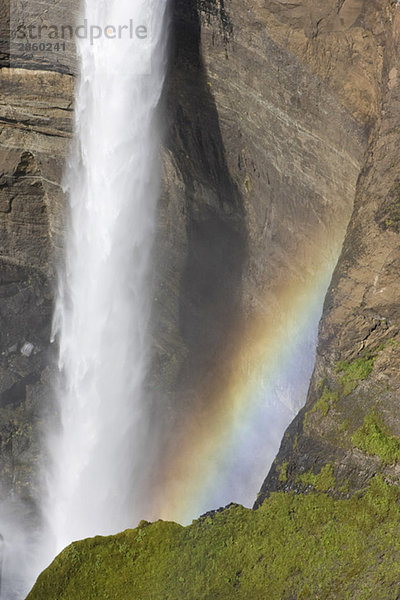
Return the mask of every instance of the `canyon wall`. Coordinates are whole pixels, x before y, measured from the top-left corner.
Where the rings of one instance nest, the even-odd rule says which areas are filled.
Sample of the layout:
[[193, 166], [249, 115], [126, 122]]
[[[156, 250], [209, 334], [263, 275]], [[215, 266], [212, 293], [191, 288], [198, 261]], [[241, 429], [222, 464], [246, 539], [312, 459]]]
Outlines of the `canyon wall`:
[[[229, 396], [241, 395], [232, 390], [238, 378], [251, 380], [258, 347], [261, 354], [297, 309], [297, 298], [307, 294], [321, 272], [330, 279], [352, 210], [357, 180], [379, 106], [382, 63], [383, 26], [372, 32], [370, 25], [380, 8], [364, 4], [338, 25], [330, 2], [319, 8], [305, 1], [296, 11], [282, 3], [233, 2], [177, 2], [173, 3], [171, 67], [165, 97], [167, 112], [165, 155], [165, 186], [160, 205], [159, 233], [156, 262], [159, 267], [158, 289], [155, 295], [156, 346], [153, 392], [162, 423], [160, 460], [170, 474], [164, 479], [157, 471], [156, 493], [164, 504], [169, 504], [171, 495], [183, 496], [187, 480], [200, 478], [204, 441], [223, 432], [229, 419]], [[324, 39], [315, 38], [312, 25], [325, 11], [328, 15]], [[218, 452], [208, 451], [209, 468], [218, 468]], [[290, 345], [290, 333], [283, 333], [280, 343]], [[192, 443], [191, 451], [186, 452], [188, 433]], [[167, 518], [177, 518], [176, 513], [165, 513]]]
[[[61, 184], [63, 171], [73, 128], [73, 76], [75, 61], [72, 45], [64, 52], [52, 56], [41, 52], [43, 60], [38, 62], [36, 52], [19, 52], [17, 42], [9, 35], [18, 23], [28, 22], [55, 22], [68, 16], [68, 6], [31, 4], [21, 14], [15, 3], [2, 2], [0, 14], [1, 29], [0, 36], [0, 243], [0, 457], [1, 507], [11, 499], [11, 505], [19, 511], [19, 519], [36, 513], [35, 502], [39, 488], [38, 465], [42, 457], [41, 440], [44, 426], [54, 413], [53, 394], [56, 355], [50, 341], [55, 265], [59, 257], [64, 205], [64, 197]], [[20, 511], [19, 500], [25, 505]]]
[[371, 132], [367, 155], [358, 183], [354, 209], [341, 256], [334, 273], [325, 303], [320, 330], [316, 365], [306, 405], [286, 432], [279, 454], [263, 486], [257, 505], [273, 490], [303, 491], [311, 486], [305, 484], [304, 475], [330, 471], [337, 483], [330, 483], [330, 491], [338, 496], [347, 496], [364, 489], [376, 472], [383, 473], [387, 481], [398, 482], [399, 470], [397, 465], [400, 430], [397, 417], [399, 386], [399, 320], [398, 285], [399, 253], [398, 246], [400, 193], [399, 182], [399, 163], [396, 149], [399, 142], [399, 66], [400, 16], [398, 7], [391, 3], [393, 12], [380, 20], [386, 30], [382, 52], [381, 98], [374, 127]]
[[[397, 77], [394, 26], [395, 3], [365, 0], [287, 2], [274, 0], [172, 1], [171, 62], [165, 92], [164, 187], [159, 209], [153, 317], [154, 353], [149, 385], [155, 423], [163, 422], [154, 459], [159, 466], [150, 485], [161, 497], [171, 481], [162, 481], [162, 464], [177, 453], [191, 413], [199, 414], [195, 427], [206, 429], [223, 417], [222, 401], [237, 363], [236, 348], [256, 345], [260, 330], [267, 336], [295, 305], [281, 306], [283, 300], [321, 271], [332, 272], [352, 210], [358, 180], [356, 208], [326, 303], [316, 370], [306, 410], [312, 413], [304, 429], [303, 412], [290, 429], [261, 498], [280, 483], [281, 465], [288, 462], [286, 486], [295, 485], [297, 472], [345, 456], [352, 469], [375, 460], [324, 437], [339, 412], [340, 401], [325, 416], [313, 409], [319, 382], [325, 377], [332, 392], [337, 361], [357, 358], [360, 346], [375, 352], [379, 345], [395, 338], [395, 279], [397, 227], [395, 134]], [[2, 3], [0, 122], [0, 394], [0, 473], [4, 498], [18, 496], [29, 505], [36, 494], [41, 430], [52, 416], [55, 349], [49, 344], [55, 265], [60, 256], [65, 220], [65, 199], [61, 184], [73, 127], [73, 92], [76, 63], [72, 42], [61, 52], [40, 53], [10, 49], [7, 20], [14, 24], [22, 19], [15, 8]], [[25, 16], [45, 24], [67, 22], [77, 17], [77, 5], [62, 1], [45, 5], [31, 3]], [[387, 343], [374, 362], [374, 373], [379, 380], [379, 360], [389, 377], [396, 344]], [[359, 389], [351, 391], [361, 404], [347, 434], [347, 440], [374, 399], [364, 400]], [[389, 427], [394, 419], [395, 378], [382, 398], [393, 398], [385, 407]], [[239, 361], [241, 369], [246, 362], [246, 351]], [[192, 468], [189, 460], [182, 468], [185, 473]], [[348, 407], [348, 395], [340, 402]]]

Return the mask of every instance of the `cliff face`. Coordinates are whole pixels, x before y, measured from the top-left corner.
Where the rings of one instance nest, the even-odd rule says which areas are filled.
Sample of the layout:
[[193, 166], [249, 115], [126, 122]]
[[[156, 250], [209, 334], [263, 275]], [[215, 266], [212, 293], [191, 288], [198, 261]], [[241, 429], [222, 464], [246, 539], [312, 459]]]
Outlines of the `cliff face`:
[[[379, 105], [384, 26], [375, 27], [375, 20], [386, 14], [378, 3], [360, 3], [334, 10], [328, 1], [321, 10], [318, 3], [303, 2], [295, 9], [283, 2], [173, 2], [173, 52], [165, 99], [168, 117], [165, 156], [166, 182], [160, 206], [160, 226], [156, 252], [159, 280], [156, 296], [156, 407], [169, 406], [170, 421], [165, 428], [161, 454], [171, 474], [156, 491], [164, 505], [169, 504], [169, 494], [184, 495], [184, 487], [173, 492], [177, 480], [191, 478], [200, 468], [203, 450], [201, 442], [182, 459], [189, 429], [191, 439], [212, 437], [216, 426], [223, 430], [227, 418], [226, 400], [237, 372], [248, 373], [257, 360], [247, 348], [266, 345], [291, 312], [296, 312], [295, 290], [301, 288], [304, 293], [321, 271], [329, 278], [338, 256], [354, 200], [356, 184]], [[313, 29], [325, 14], [324, 34], [317, 38]], [[290, 337], [282, 336], [282, 344], [290, 344]], [[219, 461], [213, 453], [213, 467]]]
[[[206, 515], [186, 530], [172, 523], [143, 524], [136, 530], [112, 538], [89, 540], [69, 547], [40, 578], [30, 598], [70, 597], [150, 595], [161, 598], [172, 592], [177, 597], [264, 598], [266, 588], [274, 599], [322, 596], [328, 598], [398, 598], [398, 568], [400, 425], [397, 418], [399, 382], [398, 235], [400, 231], [400, 181], [398, 176], [400, 19], [397, 2], [377, 0], [231, 0], [224, 2], [174, 0], [172, 58], [165, 91], [166, 120], [163, 193], [159, 208], [153, 319], [154, 357], [149, 382], [155, 423], [163, 422], [152, 491], [166, 503], [177, 476], [195, 469], [198, 456], [188, 453], [189, 462], [180, 464], [170, 480], [162, 469], [183, 452], [189, 414], [197, 414], [195, 429], [211, 429], [234, 369], [247, 362], [246, 347], [258, 339], [256, 329], [271, 330], [297, 306], [286, 299], [321, 270], [328, 274], [347, 234], [324, 305], [315, 369], [306, 405], [286, 432], [279, 454], [257, 500], [258, 512], [236, 507]], [[4, 101], [0, 193], [2, 243], [0, 311], [4, 341], [2, 384], [9, 397], [2, 403], [2, 441], [12, 425], [12, 442], [5, 449], [1, 475], [9, 491], [31, 496], [38, 453], [37, 435], [50, 399], [48, 343], [51, 302], [49, 256], [57, 255], [64, 200], [58, 186], [70, 128], [71, 76], [73, 62], [50, 69], [45, 60], [2, 68], [9, 96], [16, 92], [16, 108]], [[32, 339], [37, 350], [28, 357], [22, 344]], [[237, 361], [233, 348], [245, 355]]]
[[60, 244], [64, 198], [61, 186], [63, 166], [66, 158], [73, 125], [73, 57], [72, 48], [56, 57], [42, 52], [43, 61], [38, 61], [35, 53], [24, 52], [19, 54], [9, 32], [16, 24], [43, 19], [56, 22], [63, 10], [67, 19], [67, 4], [47, 7], [33, 2], [18, 13], [18, 3], [1, 2], [0, 10], [1, 23], [0, 40], [0, 296], [0, 450], [1, 512], [5, 500], [12, 498], [12, 506], [17, 506], [20, 499], [26, 507], [17, 516], [20, 521], [24, 514], [31, 519], [39, 483], [37, 466], [42, 451], [40, 438], [43, 426], [53, 412], [54, 353], [50, 345], [54, 268]]
[[257, 505], [273, 490], [302, 490], [309, 488], [300, 477], [309, 472], [319, 473], [322, 467], [332, 467], [335, 478], [330, 490], [338, 495], [347, 495], [364, 488], [375, 473], [382, 472], [389, 481], [398, 481], [399, 440], [400, 430], [397, 417], [399, 392], [399, 324], [398, 283], [399, 251], [398, 247], [400, 190], [399, 185], [399, 167], [396, 151], [399, 140], [399, 67], [400, 17], [399, 10], [393, 6], [386, 21], [386, 39], [383, 51], [381, 99], [376, 123], [371, 135], [365, 163], [358, 182], [354, 209], [341, 256], [334, 273], [325, 303], [320, 329], [316, 364], [306, 405], [286, 432], [279, 454], [263, 486]]
[[[153, 318], [154, 358], [150, 379], [155, 423], [163, 422], [154, 487], [162, 500], [173, 482], [162, 480], [163, 460], [171, 462], [187, 432], [188, 415], [198, 412], [197, 428], [206, 430], [223, 416], [223, 398], [237, 364], [235, 350], [244, 338], [251, 345], [255, 326], [267, 332], [287, 316], [281, 300], [321, 270], [327, 273], [333, 269], [351, 212], [360, 170], [357, 206], [341, 261], [347, 270], [336, 269], [334, 291], [327, 302], [313, 390], [327, 368], [328, 379], [334, 372], [336, 360], [352, 358], [355, 346], [336, 349], [337, 331], [354, 333], [355, 313], [367, 331], [373, 321], [364, 321], [367, 312], [356, 313], [352, 301], [340, 299], [348, 293], [348, 282], [361, 280], [378, 258], [371, 238], [371, 265], [362, 270], [355, 258], [365, 240], [357, 222], [391, 244], [396, 244], [396, 167], [386, 173], [383, 139], [391, 141], [387, 161], [393, 163], [396, 77], [393, 26], [394, 3], [366, 0], [284, 2], [280, 1], [232, 0], [228, 2], [174, 0], [172, 4], [172, 58], [165, 91], [166, 126], [164, 154], [164, 188], [159, 211], [157, 242], [154, 251], [156, 271]], [[72, 129], [73, 75], [77, 67], [72, 44], [61, 54], [10, 53], [5, 32], [1, 35], [0, 156], [0, 357], [0, 430], [2, 446], [0, 472], [5, 496], [15, 493], [23, 498], [35, 496], [40, 429], [52, 412], [53, 353], [49, 344], [55, 261], [59, 256], [66, 202], [60, 184]], [[63, 2], [43, 8], [40, 3], [30, 3], [29, 14], [45, 23], [69, 23], [77, 12], [77, 5]], [[299, 438], [296, 446], [309, 456], [320, 428], [317, 411], [308, 420], [314, 432], [304, 449]], [[376, 221], [369, 221], [364, 194], [367, 189], [376, 206]], [[369, 292], [376, 302], [385, 296], [372, 292], [390, 287], [379, 279]], [[295, 451], [286, 444], [279, 462], [286, 462]], [[190, 452], [188, 462], [178, 467], [186, 475], [194, 467]], [[392, 343], [376, 359], [374, 370], [387, 352], [396, 352]], [[390, 193], [378, 209], [378, 198], [385, 196], [383, 174]], [[15, 24], [20, 19], [18, 11], [7, 17]], [[307, 410], [312, 407], [316, 392], [311, 393]], [[2, 5], [3, 23], [7, 21], [6, 5]], [[239, 367], [244, 368], [247, 358], [245, 351]], [[296, 457], [287, 472], [296, 471]]]

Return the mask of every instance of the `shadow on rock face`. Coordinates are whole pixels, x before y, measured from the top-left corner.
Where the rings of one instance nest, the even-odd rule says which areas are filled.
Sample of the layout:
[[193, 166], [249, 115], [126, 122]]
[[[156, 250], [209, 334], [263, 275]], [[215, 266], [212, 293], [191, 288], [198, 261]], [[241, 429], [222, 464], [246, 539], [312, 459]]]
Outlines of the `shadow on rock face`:
[[[194, 420], [205, 429], [213, 411], [217, 411], [222, 389], [232, 370], [232, 355], [243, 321], [242, 282], [247, 263], [248, 239], [242, 195], [228, 169], [217, 109], [202, 57], [200, 13], [196, 1], [173, 0], [171, 4], [171, 33], [170, 62], [166, 80], [163, 101], [166, 116], [165, 151], [169, 166], [164, 182], [165, 188], [161, 203], [155, 253], [155, 266], [158, 280], [152, 326], [155, 340], [155, 355], [149, 377], [151, 404], [149, 425], [154, 465], [151, 476], [158, 486], [169, 464], [174, 464], [177, 450], [186, 434], [188, 423]], [[208, 3], [206, 9], [213, 8], [212, 17], [218, 17], [225, 42], [230, 30], [226, 13]]]
[[[166, 101], [169, 120], [168, 127], [167, 145], [182, 176], [184, 186], [187, 248], [186, 261], [181, 275], [179, 317], [179, 331], [188, 353], [177, 383], [178, 410], [192, 409], [192, 401], [206, 388], [213, 387], [213, 379], [220, 376], [220, 368], [229, 357], [229, 347], [240, 321], [241, 307], [241, 282], [247, 254], [247, 235], [241, 194], [231, 177], [226, 161], [218, 114], [201, 55], [200, 23], [199, 10], [195, 1], [174, 0], [172, 8], [173, 29], [172, 58], [166, 86]], [[225, 12], [221, 17], [221, 28], [227, 29]]]

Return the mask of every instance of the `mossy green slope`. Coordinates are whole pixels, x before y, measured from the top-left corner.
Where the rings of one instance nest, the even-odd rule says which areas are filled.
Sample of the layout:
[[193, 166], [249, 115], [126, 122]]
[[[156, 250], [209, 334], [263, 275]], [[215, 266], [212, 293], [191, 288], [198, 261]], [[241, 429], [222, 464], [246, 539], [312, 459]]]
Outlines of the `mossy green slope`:
[[386, 483], [377, 475], [361, 497], [336, 500], [324, 493], [294, 494], [274, 493], [256, 512], [237, 506], [196, 521], [187, 528], [169, 522], [143, 523], [136, 529], [106, 538], [100, 537], [75, 543], [62, 552], [39, 578], [27, 600], [229, 600], [306, 600], [353, 599], [396, 600], [400, 587], [400, 522], [399, 489]]

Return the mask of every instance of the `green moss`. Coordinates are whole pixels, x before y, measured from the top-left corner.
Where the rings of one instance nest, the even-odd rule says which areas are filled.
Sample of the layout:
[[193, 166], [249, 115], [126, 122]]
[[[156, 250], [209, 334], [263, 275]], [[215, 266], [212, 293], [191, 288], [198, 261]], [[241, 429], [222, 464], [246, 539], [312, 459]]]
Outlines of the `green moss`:
[[371, 455], [377, 455], [386, 464], [392, 464], [400, 460], [400, 440], [394, 436], [389, 434], [381, 420], [377, 414], [371, 413], [365, 417], [362, 427], [355, 432], [352, 437], [352, 445]]
[[67, 548], [39, 578], [27, 600], [285, 600], [292, 598], [307, 600], [393, 600], [397, 599], [400, 570], [400, 511], [398, 503], [399, 489], [388, 485], [381, 477], [375, 477], [363, 497], [335, 501], [325, 493], [301, 495], [274, 493], [256, 512], [236, 506], [185, 528], [172, 523], [159, 522], [113, 536], [82, 541]]
[[288, 479], [288, 475], [287, 471], [288, 467], [288, 461], [285, 461], [278, 468], [279, 472], [279, 481], [283, 483], [286, 483]]
[[323, 388], [322, 394], [315, 404], [311, 412], [313, 413], [317, 411], [321, 412], [323, 416], [326, 416], [331, 408], [337, 403], [339, 399], [339, 395], [337, 391], [332, 392], [326, 385]]
[[321, 492], [325, 492], [335, 487], [336, 480], [333, 474], [333, 469], [331, 463], [323, 466], [321, 470], [318, 474], [314, 474], [312, 470], [299, 476], [297, 479], [298, 482], [306, 486], [310, 485], [317, 491]]
[[[331, 392], [328, 387], [324, 385], [321, 396], [315, 403], [312, 409], [305, 414], [303, 424], [304, 428], [306, 428], [308, 423], [309, 416], [319, 411], [325, 418], [329, 412], [332, 407], [337, 403], [339, 399], [339, 395], [337, 391]], [[321, 390], [321, 386], [320, 383], [317, 387], [318, 390]]]
[[358, 358], [352, 361], [341, 361], [337, 363], [337, 367], [336, 369], [337, 373], [342, 374], [339, 381], [343, 388], [343, 394], [346, 396], [356, 389], [361, 381], [366, 379], [371, 374], [376, 357], [368, 355], [364, 357]]
[[312, 410], [313, 413], [317, 411], [321, 412], [323, 416], [327, 415], [330, 409], [330, 405], [328, 400], [327, 399], [325, 394], [323, 393], [321, 397], [319, 399], [315, 404]]
[[339, 493], [348, 494], [350, 490], [350, 483], [349, 479], [345, 479], [338, 488]]

